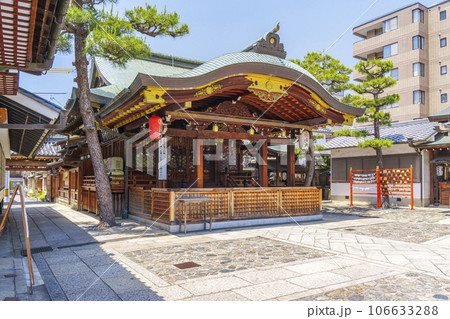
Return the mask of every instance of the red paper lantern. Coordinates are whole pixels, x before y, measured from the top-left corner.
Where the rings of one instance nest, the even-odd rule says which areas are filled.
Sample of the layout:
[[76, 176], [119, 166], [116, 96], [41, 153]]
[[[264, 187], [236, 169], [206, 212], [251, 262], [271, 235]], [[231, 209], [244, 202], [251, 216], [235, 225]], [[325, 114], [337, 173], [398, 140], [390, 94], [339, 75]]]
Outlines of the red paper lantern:
[[149, 120], [149, 130], [150, 138], [153, 140], [160, 140], [162, 137], [163, 126], [163, 122], [161, 118], [157, 116], [151, 116]]

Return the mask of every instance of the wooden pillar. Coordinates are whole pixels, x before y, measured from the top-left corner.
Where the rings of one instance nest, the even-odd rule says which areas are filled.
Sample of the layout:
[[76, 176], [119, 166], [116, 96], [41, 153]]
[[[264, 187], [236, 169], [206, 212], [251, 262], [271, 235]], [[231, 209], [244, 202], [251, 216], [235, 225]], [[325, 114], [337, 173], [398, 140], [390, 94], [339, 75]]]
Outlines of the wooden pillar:
[[295, 145], [293, 144], [288, 144], [287, 147], [287, 186], [291, 187], [295, 186]]
[[268, 175], [267, 162], [268, 158], [267, 145], [268, 144], [267, 140], [263, 140], [263, 144], [261, 146], [259, 150], [259, 158], [260, 162], [258, 166], [259, 166], [259, 180], [260, 186], [264, 187], [268, 187]]
[[203, 162], [204, 164], [203, 155], [203, 139], [194, 139], [193, 148], [193, 152], [194, 156], [193, 156], [195, 171], [196, 169], [196, 175], [195, 177], [197, 181], [195, 187], [198, 188], [203, 188], [203, 167], [204, 169]]
[[83, 176], [83, 162], [81, 162], [80, 168], [79, 166], [77, 170], [78, 174], [77, 193], [78, 193], [77, 198], [77, 210], [82, 210], [82, 199], [83, 193], [82, 188]]
[[435, 189], [437, 182], [435, 179], [435, 167], [433, 163], [430, 162], [434, 159], [434, 149], [429, 149], [429, 158], [430, 164], [429, 162], [430, 170], [430, 204], [434, 204], [436, 201], [434, 200], [435, 190]]
[[279, 181], [280, 165], [280, 157], [278, 153], [276, 156], [276, 166], [274, 182], [275, 182], [275, 186], [278, 187], [279, 185]]
[[189, 185], [187, 184], [190, 179], [191, 168], [190, 163], [190, 148], [187, 144], [185, 149], [186, 159], [186, 164], [185, 179], [187, 187]]

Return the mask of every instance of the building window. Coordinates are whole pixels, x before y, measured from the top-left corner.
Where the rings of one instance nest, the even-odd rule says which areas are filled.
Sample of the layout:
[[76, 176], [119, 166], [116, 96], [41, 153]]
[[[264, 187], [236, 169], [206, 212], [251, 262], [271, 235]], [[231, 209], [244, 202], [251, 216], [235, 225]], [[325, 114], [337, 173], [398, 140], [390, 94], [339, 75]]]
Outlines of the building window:
[[441, 103], [447, 103], [447, 93], [443, 93], [445, 94], [441, 94]]
[[413, 66], [413, 76], [420, 76], [424, 77], [425, 75], [425, 65], [422, 63], [414, 63]]
[[446, 19], [446, 10], [442, 11], [440, 13], [440, 19], [441, 21]]
[[383, 22], [383, 33], [386, 33], [394, 30], [398, 28], [398, 19], [399, 18], [395, 17], [394, 18], [387, 20]]
[[382, 106], [381, 108], [380, 106], [380, 110], [388, 109], [393, 108], [395, 108], [399, 106], [399, 102], [398, 101], [391, 104]]
[[412, 11], [412, 22], [415, 23], [415, 22], [419, 22], [423, 23], [424, 21], [424, 11], [420, 9], [416, 9]]
[[447, 74], [447, 66], [441, 66], [440, 69], [440, 74], [443, 75]]
[[425, 104], [425, 92], [420, 90], [417, 90], [413, 92], [413, 103], [416, 104]]
[[388, 45], [384, 47], [383, 48], [383, 58], [385, 58], [398, 54], [398, 43], [395, 43]]
[[411, 39], [413, 40], [412, 45], [413, 50], [420, 49], [424, 50], [424, 37], [420, 36], [415, 36]]
[[384, 77], [392, 77], [394, 80], [398, 80], [398, 68], [395, 68], [389, 71], [384, 74]]
[[445, 38], [441, 38], [440, 41], [440, 45], [441, 49], [442, 47], [446, 47], [447, 45], [447, 39]]

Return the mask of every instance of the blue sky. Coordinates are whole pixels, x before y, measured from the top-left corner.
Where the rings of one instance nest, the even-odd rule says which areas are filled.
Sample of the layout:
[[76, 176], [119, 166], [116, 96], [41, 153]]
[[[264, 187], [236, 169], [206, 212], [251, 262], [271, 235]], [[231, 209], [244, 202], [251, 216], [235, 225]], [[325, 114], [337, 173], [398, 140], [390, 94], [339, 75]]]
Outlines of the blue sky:
[[[180, 38], [150, 38], [146, 41], [150, 44], [151, 50], [205, 61], [226, 53], [239, 51], [269, 31], [279, 22], [281, 27], [279, 34], [287, 52], [287, 58], [301, 58], [309, 51], [322, 51], [328, 49], [327, 53], [341, 60], [346, 65], [352, 68], [357, 61], [352, 57], [352, 44], [360, 39], [352, 34], [352, 27], [396, 9], [414, 3], [414, 1], [402, 0], [314, 0], [257, 1], [243, 0], [213, 1], [201, 0], [175, 0], [155, 1], [135, 0], [131, 1], [121, 0], [115, 8], [121, 12], [131, 7], [146, 4], [155, 4], [160, 10], [166, 7], [168, 11], [176, 11], [181, 17], [181, 22], [189, 24], [190, 34]], [[65, 93], [63, 94], [42, 94], [41, 96], [63, 106], [69, 97], [74, 83], [75, 73], [63, 74], [49, 74], [38, 77], [21, 72], [19, 82], [20, 86], [34, 93]], [[57, 54], [53, 66], [57, 68], [72, 68], [73, 56]], [[436, 0], [425, 0], [420, 2], [427, 6], [434, 4]]]

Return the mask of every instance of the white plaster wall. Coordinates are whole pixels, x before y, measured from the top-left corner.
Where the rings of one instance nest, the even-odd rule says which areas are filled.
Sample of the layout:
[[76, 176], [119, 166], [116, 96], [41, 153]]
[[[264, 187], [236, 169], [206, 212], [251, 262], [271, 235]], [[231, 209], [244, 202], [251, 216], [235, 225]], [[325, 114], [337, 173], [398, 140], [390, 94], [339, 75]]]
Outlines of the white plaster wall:
[[[356, 147], [350, 147], [352, 148], [334, 149], [331, 150], [331, 157], [334, 158], [354, 157], [369, 156], [376, 156], [376, 151], [370, 148], [364, 149]], [[416, 152], [408, 144], [404, 143], [402, 144], [395, 144], [389, 148], [383, 148], [383, 155], [409, 154], [413, 154]]]
[[[350, 183], [331, 183], [331, 200], [344, 200], [349, 201], [350, 191]], [[415, 205], [422, 205], [422, 196], [421, 190], [422, 188], [422, 183], [413, 183], [413, 192], [414, 201]], [[356, 202], [365, 202], [376, 203], [376, 195], [354, 195], [352, 199]], [[360, 186], [354, 186], [354, 192], [375, 193], [376, 189], [375, 185], [363, 185], [367, 187], [365, 190], [360, 188], [362, 185]], [[409, 197], [407, 198], [401, 197], [401, 201], [397, 202], [397, 196], [393, 197], [391, 195], [392, 200], [392, 204], [396, 204], [409, 205], [410, 201]], [[356, 187], [360, 189], [357, 192]], [[425, 206], [429, 203], [423, 203]]]

